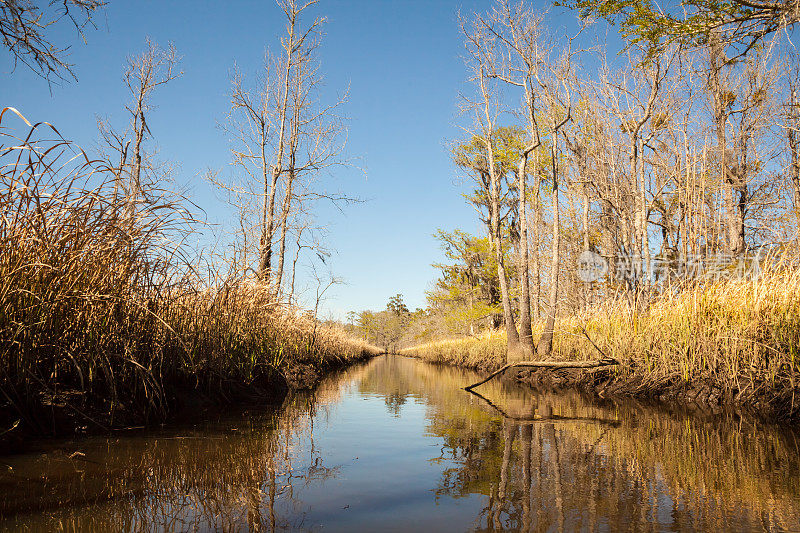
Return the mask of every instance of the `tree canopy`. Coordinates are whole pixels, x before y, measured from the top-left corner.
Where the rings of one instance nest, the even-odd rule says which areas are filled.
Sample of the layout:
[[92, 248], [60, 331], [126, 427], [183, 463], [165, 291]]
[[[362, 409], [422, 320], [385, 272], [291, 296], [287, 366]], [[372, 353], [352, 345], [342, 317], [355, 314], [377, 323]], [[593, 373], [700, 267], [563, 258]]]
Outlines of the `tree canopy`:
[[556, 4], [578, 10], [582, 18], [601, 18], [613, 24], [619, 24], [621, 35], [632, 43], [643, 43], [655, 51], [675, 42], [697, 46], [706, 45], [712, 34], [722, 35], [727, 43], [741, 48], [740, 54], [744, 54], [765, 37], [783, 28], [788, 28], [800, 20], [800, 2], [796, 0], [684, 0], [660, 5], [652, 0], [562, 0]]

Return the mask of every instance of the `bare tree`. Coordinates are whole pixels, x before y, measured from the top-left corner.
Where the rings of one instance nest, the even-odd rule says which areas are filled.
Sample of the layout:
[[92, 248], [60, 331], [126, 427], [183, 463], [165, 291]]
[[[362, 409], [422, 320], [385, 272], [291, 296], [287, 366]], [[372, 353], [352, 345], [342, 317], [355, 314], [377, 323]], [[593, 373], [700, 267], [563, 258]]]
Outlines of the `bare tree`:
[[[296, 265], [301, 252], [318, 246], [305, 242], [303, 235], [314, 235], [310, 205], [319, 200], [329, 200], [337, 204], [355, 200], [344, 195], [321, 192], [319, 183], [322, 176], [335, 166], [348, 164], [343, 155], [345, 140], [345, 121], [338, 112], [348, 98], [346, 92], [329, 104], [319, 102], [323, 81], [318, 54], [325, 17], [316, 17], [308, 24], [303, 23], [304, 16], [318, 1], [279, 0], [278, 5], [286, 19], [286, 28], [281, 40], [278, 55], [266, 55], [263, 69], [252, 85], [247, 84], [242, 72], [235, 68], [232, 78], [231, 109], [225, 128], [232, 138], [233, 163], [244, 179], [240, 185], [223, 185], [236, 200], [232, 203], [238, 208], [256, 216], [257, 222], [251, 225], [242, 224], [242, 232], [255, 231], [258, 235], [258, 248], [254, 271], [261, 281], [272, 285], [278, 294], [287, 283], [290, 294], [294, 292]], [[289, 237], [295, 232], [295, 254], [291, 276], [284, 276], [292, 244]], [[253, 198], [258, 198], [258, 209], [253, 204]]]
[[293, 72], [298, 83], [301, 77], [296, 71], [302, 68], [302, 58], [308, 56], [307, 40], [313, 40], [320, 26], [325, 22], [325, 18], [316, 18], [307, 29], [301, 29], [300, 18], [303, 12], [319, 0], [310, 0], [302, 4], [294, 0], [282, 0], [277, 3], [286, 16], [287, 24], [285, 37], [281, 39], [281, 55], [275, 67], [280, 76], [280, 85], [274, 112], [277, 138], [270, 170], [271, 180], [267, 185], [267, 167], [263, 167], [265, 194], [262, 218], [262, 229], [259, 273], [262, 279], [268, 279], [272, 274], [272, 239], [275, 225], [274, 214], [277, 181], [285, 171], [285, 154], [287, 145], [286, 130], [292, 127], [288, 122], [298, 114], [297, 107], [291, 108], [290, 97]]
[[[747, 193], [742, 188], [743, 184], [738, 167], [734, 159], [735, 154], [729, 149], [726, 129], [730, 112], [730, 106], [734, 103], [735, 95], [726, 85], [726, 72], [729, 62], [725, 54], [723, 45], [719, 36], [712, 33], [709, 40], [708, 52], [709, 56], [708, 83], [713, 115], [713, 121], [716, 132], [722, 180], [724, 184], [724, 199], [727, 222], [727, 252], [731, 254], [740, 254], [744, 248], [744, 213], [736, 207], [744, 205], [743, 196]], [[734, 193], [738, 193], [739, 201], [734, 198]]]
[[499, 112], [496, 92], [492, 87], [492, 74], [495, 70], [495, 53], [496, 37], [486, 29], [483, 19], [479, 17], [472, 26], [468, 27], [466, 21], [461, 21], [462, 32], [465, 38], [465, 45], [469, 55], [468, 64], [470, 71], [470, 80], [476, 85], [477, 97], [474, 101], [465, 99], [465, 108], [474, 114], [475, 130], [472, 135], [483, 145], [486, 169], [488, 176], [488, 188], [489, 234], [497, 265], [504, 319], [507, 335], [507, 357], [509, 361], [524, 359], [525, 353], [513, 317], [509, 292], [508, 277], [505, 269], [501, 225], [501, 169], [495, 149], [495, 133], [497, 129], [497, 116]]
[[723, 187], [723, 197], [727, 231], [726, 250], [730, 255], [742, 255], [746, 250], [746, 219], [753, 200], [753, 191], [749, 188], [750, 182], [763, 163], [764, 152], [755, 152], [759, 135], [773, 122], [772, 115], [775, 108], [771, 101], [771, 95], [775, 90], [778, 74], [777, 66], [769, 64], [770, 49], [750, 54], [743, 62], [742, 68], [734, 72], [737, 63], [726, 57], [724, 44], [719, 35], [712, 35], [708, 46], [708, 89], [712, 111], [712, 118], [717, 141], [717, 151]]
[[153, 162], [149, 162], [144, 145], [146, 140], [153, 135], [147, 124], [147, 117], [154, 108], [152, 101], [153, 94], [157, 89], [182, 75], [178, 68], [179, 60], [175, 47], [171, 43], [166, 49], [162, 49], [155, 43], [147, 38], [145, 51], [138, 55], [128, 57], [123, 80], [131, 96], [131, 101], [125, 106], [130, 118], [129, 127], [122, 132], [115, 131], [107, 121], [98, 120], [98, 126], [105, 145], [111, 150], [111, 154], [107, 154], [109, 167], [113, 169], [116, 177], [115, 190], [124, 190], [129, 202], [129, 217], [134, 212], [136, 203], [142, 191], [142, 179], [145, 174], [154, 172]]
[[[563, 128], [572, 120], [574, 81], [574, 58], [581, 52], [572, 46], [577, 35], [570, 37], [560, 54], [555, 53], [556, 43], [545, 36], [541, 30], [542, 18], [523, 2], [515, 6], [503, 0], [495, 11], [493, 25], [484, 24], [503, 45], [506, 60], [502, 75], [493, 70], [494, 76], [511, 85], [522, 89], [522, 102], [520, 114], [524, 117], [528, 137], [519, 153], [517, 175], [520, 198], [520, 222], [527, 226], [527, 217], [524, 213], [527, 202], [527, 188], [525, 178], [528, 172], [528, 158], [547, 139], [550, 151], [550, 175], [552, 186], [552, 243], [549, 286], [549, 309], [544, 330], [535, 350], [542, 357], [551, 354], [553, 333], [557, 311], [560, 262], [560, 179], [563, 171], [560, 167], [561, 151], [559, 141]], [[524, 274], [520, 274], [520, 287], [525, 301], [521, 304], [521, 336], [529, 336], [528, 351], [533, 351], [530, 317], [528, 244], [526, 228], [520, 232], [526, 236], [523, 248]], [[544, 124], [540, 124], [540, 114], [544, 119]]]
[[[532, 335], [530, 285], [530, 260], [528, 230], [529, 225], [527, 209], [528, 199], [527, 175], [529, 171], [529, 160], [533, 152], [542, 145], [541, 129], [538, 116], [541, 112], [538, 97], [540, 72], [544, 67], [544, 62], [550, 51], [551, 44], [544, 41], [541, 30], [542, 18], [524, 3], [512, 5], [508, 0], [501, 0], [487, 19], [479, 18], [479, 22], [493, 37], [499, 45], [501, 60], [488, 65], [491, 76], [523, 91], [520, 113], [526, 124], [526, 136], [519, 151], [516, 166], [516, 184], [518, 192], [519, 250], [519, 286], [521, 295], [520, 304], [519, 334], [524, 355], [532, 355], [534, 350]], [[540, 184], [538, 172], [534, 171], [535, 181], [534, 187], [536, 200], [534, 204], [536, 228], [541, 217], [539, 210], [538, 195]], [[538, 278], [538, 253], [536, 269]], [[537, 278], [537, 301], [538, 297], [538, 282]]]
[[[478, 86], [478, 99], [470, 105], [475, 112], [478, 137], [484, 140], [490, 186], [488, 197], [491, 228], [497, 260], [508, 341], [508, 361], [523, 359], [534, 352], [532, 336], [530, 292], [530, 263], [527, 208], [527, 177], [531, 155], [547, 140], [550, 150], [550, 175], [552, 182], [553, 225], [548, 318], [536, 351], [545, 356], [551, 352], [553, 331], [557, 306], [560, 238], [559, 203], [560, 156], [559, 137], [563, 128], [572, 119], [572, 96], [574, 81], [574, 58], [579, 52], [572, 47], [575, 37], [569, 38], [562, 54], [555, 55], [555, 42], [545, 38], [540, 28], [543, 19], [525, 4], [512, 5], [508, 0], [502, 0], [487, 17], [477, 16], [471, 28], [462, 27], [470, 57], [471, 79]], [[500, 90], [489, 85], [493, 80], [523, 90], [519, 113], [525, 120], [525, 139], [516, 150], [515, 173], [519, 235], [519, 288], [521, 295], [519, 333], [513, 320], [507, 277], [503, 264], [502, 237], [500, 230], [500, 170], [492, 141], [498, 111], [497, 94]], [[535, 170], [535, 190], [539, 187], [539, 173]], [[538, 211], [538, 201], [533, 204]]]
[[800, 224], [800, 100], [798, 96], [798, 90], [800, 90], [800, 68], [795, 61], [788, 80], [788, 87], [789, 93], [786, 105], [785, 128], [790, 157], [788, 173], [790, 180], [792, 192], [793, 207], [799, 226]]
[[49, 80], [53, 77], [62, 79], [66, 76], [75, 77], [71, 64], [67, 63], [66, 58], [68, 47], [56, 45], [48, 35], [50, 28], [63, 19], [69, 19], [82, 39], [86, 26], [94, 26], [93, 16], [107, 4], [101, 0], [54, 0], [35, 2], [31, 0], [0, 0], [0, 38], [3, 44], [12, 54], [14, 67], [20, 62], [26, 65], [34, 72]]
[[550, 72], [543, 72], [537, 76], [540, 91], [545, 101], [550, 141], [550, 154], [552, 189], [552, 246], [550, 270], [548, 312], [544, 329], [537, 346], [537, 353], [541, 356], [551, 355], [555, 322], [558, 309], [558, 296], [561, 228], [560, 223], [560, 181], [563, 171], [561, 167], [562, 153], [559, 142], [563, 129], [572, 119], [574, 83], [574, 59], [578, 51], [573, 48], [573, 42], [577, 35], [570, 38], [567, 46], [559, 57], [551, 57], [547, 63]]
[[664, 109], [664, 94], [663, 85], [676, 53], [675, 48], [656, 54], [648, 60], [644, 60], [645, 51], [640, 49], [635, 56], [630, 49], [628, 53], [628, 64], [623, 71], [615, 75], [605, 68], [597, 89], [609, 112], [615, 119], [624, 137], [630, 167], [628, 175], [629, 184], [625, 196], [632, 199], [631, 206], [620, 209], [633, 221], [630, 241], [625, 244], [624, 250], [632, 256], [634, 269], [638, 276], [633, 281], [636, 287], [647, 289], [651, 278], [651, 257], [649, 233], [651, 204], [649, 181], [644, 158], [644, 151], [665, 124], [667, 113]]
[[[231, 79], [231, 109], [225, 129], [233, 137], [232, 164], [245, 175], [244, 185], [228, 185], [215, 179], [214, 183], [226, 189], [232, 198], [231, 203], [239, 210], [242, 238], [247, 241], [252, 229], [258, 234], [257, 262], [258, 274], [262, 275], [260, 267], [267, 262], [267, 256], [272, 252], [266, 250], [267, 243], [271, 243], [276, 189], [279, 175], [271, 172], [271, 152], [274, 148], [273, 131], [275, 119], [272, 108], [277, 90], [269, 58], [267, 56], [264, 69], [256, 81], [254, 90], [245, 85], [245, 76], [235, 66]], [[261, 199], [259, 207], [252, 206], [250, 200], [255, 196]], [[250, 214], [259, 218], [255, 229], [250, 223]], [[249, 253], [251, 247], [247, 247], [244, 253]]]

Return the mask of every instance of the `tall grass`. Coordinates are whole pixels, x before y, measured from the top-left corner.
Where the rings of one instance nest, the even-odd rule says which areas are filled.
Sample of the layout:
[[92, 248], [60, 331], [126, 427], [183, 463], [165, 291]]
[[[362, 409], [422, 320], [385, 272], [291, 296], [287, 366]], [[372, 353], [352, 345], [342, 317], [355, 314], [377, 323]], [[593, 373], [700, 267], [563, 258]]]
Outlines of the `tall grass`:
[[[783, 262], [766, 266], [760, 276], [752, 278], [706, 280], [663, 294], [644, 311], [625, 300], [608, 301], [576, 315], [559, 318], [554, 344], [554, 358], [566, 360], [596, 359], [599, 354], [583, 333], [583, 328], [603, 352], [616, 358], [622, 363], [615, 371], [615, 380], [621, 391], [645, 395], [658, 395], [669, 389], [691, 389], [713, 401], [729, 400], [754, 406], [769, 412], [789, 416], [797, 415], [800, 408], [800, 270]], [[504, 360], [505, 336], [504, 332], [490, 332], [481, 337], [434, 342], [410, 348], [405, 353], [431, 360], [486, 369], [498, 368]]]
[[479, 335], [475, 336], [434, 341], [406, 348], [399, 352], [402, 354], [421, 358], [433, 363], [450, 364], [480, 370], [494, 370], [504, 365], [506, 361], [506, 335], [504, 330], [487, 330]]
[[113, 171], [62, 139], [50, 124], [31, 125], [25, 138], [15, 138], [6, 124], [14, 111], [6, 108], [0, 116], [0, 385], [1, 423], [9, 424], [19, 419], [38, 432], [57, 430], [59, 424], [109, 425], [118, 420], [163, 419], [177, 390], [188, 389], [211, 395], [223, 395], [247, 387], [279, 388], [296, 365], [322, 367], [377, 351], [330, 328], [318, 327], [281, 304], [269, 287], [233, 273], [217, 273], [218, 284], [202, 284], [182, 243], [193, 229], [191, 217], [176, 198], [153, 187], [133, 197], [124, 195]]

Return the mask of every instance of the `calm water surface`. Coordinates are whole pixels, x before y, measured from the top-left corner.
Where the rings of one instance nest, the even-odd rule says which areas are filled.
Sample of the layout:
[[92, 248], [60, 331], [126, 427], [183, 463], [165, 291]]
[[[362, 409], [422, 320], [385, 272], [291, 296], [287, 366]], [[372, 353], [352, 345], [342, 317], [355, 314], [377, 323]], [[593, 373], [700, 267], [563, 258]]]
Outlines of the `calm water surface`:
[[472, 372], [430, 365], [398, 356], [385, 356], [326, 379], [315, 392], [290, 397], [277, 412], [238, 414], [227, 419], [186, 428], [34, 445], [30, 453], [0, 458], [0, 530], [167, 531], [485, 531], [508, 530], [543, 531], [800, 531], [800, 435], [796, 432], [761, 426], [734, 416], [701, 416], [655, 410], [629, 403], [592, 404], [575, 394], [542, 394], [494, 380], [478, 389], [482, 398], [459, 389], [479, 378]]

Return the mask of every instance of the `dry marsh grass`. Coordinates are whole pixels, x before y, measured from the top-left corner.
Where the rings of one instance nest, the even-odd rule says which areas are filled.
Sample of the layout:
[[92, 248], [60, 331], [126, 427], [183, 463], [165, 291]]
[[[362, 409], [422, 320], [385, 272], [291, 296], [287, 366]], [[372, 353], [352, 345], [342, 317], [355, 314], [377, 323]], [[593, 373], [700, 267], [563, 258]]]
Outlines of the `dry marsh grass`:
[[151, 187], [134, 198], [123, 194], [113, 169], [88, 159], [85, 153], [63, 140], [49, 124], [29, 125], [27, 137], [17, 138], [5, 124], [15, 111], [7, 109], [0, 116], [0, 391], [1, 435], [10, 424], [20, 420], [31, 430], [43, 433], [59, 431], [59, 423], [106, 426], [117, 421], [164, 419], [177, 386], [209, 395], [224, 395], [232, 389], [257, 385], [277, 389], [292, 365], [305, 364], [320, 368], [374, 353], [378, 350], [301, 317], [280, 303], [267, 286], [231, 273], [212, 286], [200, 282], [182, 242], [194, 229], [191, 217], [175, 197]]
[[[753, 278], [710, 280], [663, 295], [645, 310], [638, 309], [624, 300], [609, 302], [588, 309], [577, 315], [560, 318], [554, 342], [554, 358], [564, 360], [596, 359], [598, 353], [583, 334], [583, 328], [603, 352], [616, 358], [622, 363], [615, 371], [615, 382], [629, 384], [628, 390], [643, 395], [657, 395], [671, 387], [703, 386], [712, 401], [728, 399], [783, 416], [796, 416], [800, 407], [800, 271], [784, 262], [766, 266], [759, 277]], [[484, 369], [498, 368], [505, 359], [505, 334], [501, 331], [487, 333], [480, 337], [433, 342], [409, 348], [404, 353], [429, 360]]]
[[504, 331], [498, 330], [489, 330], [477, 336], [442, 340], [418, 345], [401, 350], [402, 354], [421, 358], [433, 363], [451, 364], [468, 368], [484, 370], [493, 370], [505, 364], [506, 350], [506, 336]]

